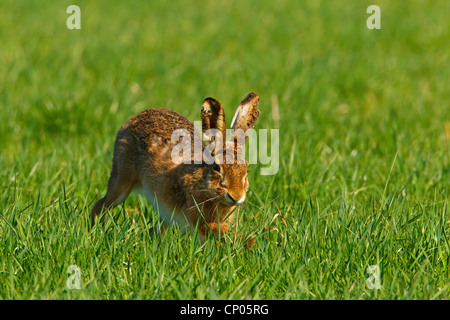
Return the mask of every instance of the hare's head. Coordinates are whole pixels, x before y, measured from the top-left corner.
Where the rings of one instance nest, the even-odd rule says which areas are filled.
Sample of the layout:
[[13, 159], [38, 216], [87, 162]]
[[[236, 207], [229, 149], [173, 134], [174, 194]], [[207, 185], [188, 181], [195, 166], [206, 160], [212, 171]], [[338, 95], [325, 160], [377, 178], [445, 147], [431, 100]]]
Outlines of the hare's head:
[[[250, 93], [241, 102], [236, 111], [232, 120], [230, 130], [227, 129], [224, 110], [222, 105], [216, 100], [212, 98], [205, 99], [202, 106], [202, 128], [203, 134], [206, 140], [211, 141], [207, 147], [211, 152], [211, 161], [208, 161], [206, 172], [208, 179], [208, 188], [216, 194], [220, 198], [222, 203], [229, 206], [234, 206], [242, 204], [245, 200], [247, 191], [249, 186], [248, 179], [248, 163], [245, 159], [245, 144], [248, 139], [248, 129], [252, 129], [260, 114], [257, 105], [259, 101], [259, 96], [254, 93]], [[231, 137], [227, 141], [227, 131]]]

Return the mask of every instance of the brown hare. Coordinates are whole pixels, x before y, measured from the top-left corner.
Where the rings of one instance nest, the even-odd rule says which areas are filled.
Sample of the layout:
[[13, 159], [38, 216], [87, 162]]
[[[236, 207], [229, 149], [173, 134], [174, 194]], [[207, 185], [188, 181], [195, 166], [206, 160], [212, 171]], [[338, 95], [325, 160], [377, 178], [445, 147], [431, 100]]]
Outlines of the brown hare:
[[[202, 243], [210, 232], [217, 237], [228, 233], [229, 225], [233, 220], [233, 209], [244, 202], [248, 188], [248, 161], [239, 161], [238, 150], [243, 150], [238, 141], [246, 141], [248, 136], [243, 133], [254, 126], [261, 112], [256, 108], [260, 97], [256, 94], [250, 93], [242, 101], [236, 111], [231, 124], [232, 139], [226, 140], [227, 129], [223, 106], [214, 98], [207, 98], [203, 101], [201, 115], [203, 136], [211, 142], [207, 145], [201, 134], [187, 118], [171, 110], [150, 108], [141, 112], [128, 120], [119, 130], [115, 141], [112, 168], [105, 196], [94, 203], [91, 212], [91, 224], [94, 225], [96, 218], [108, 210], [122, 203], [133, 189], [140, 189], [159, 213], [163, 226], [177, 223], [183, 230], [195, 228], [198, 223], [198, 230]], [[178, 129], [186, 130], [190, 135], [191, 153], [187, 155], [190, 161], [174, 161], [172, 156], [175, 147], [180, 141], [174, 141], [173, 132]], [[204, 161], [204, 157], [195, 153], [194, 141], [199, 138], [201, 151], [211, 145], [215, 151], [211, 153], [213, 160], [210, 164]], [[226, 161], [216, 159], [219, 148], [226, 154]], [[252, 246], [254, 241], [251, 237], [246, 240], [246, 246]], [[219, 133], [209, 137], [210, 131]]]

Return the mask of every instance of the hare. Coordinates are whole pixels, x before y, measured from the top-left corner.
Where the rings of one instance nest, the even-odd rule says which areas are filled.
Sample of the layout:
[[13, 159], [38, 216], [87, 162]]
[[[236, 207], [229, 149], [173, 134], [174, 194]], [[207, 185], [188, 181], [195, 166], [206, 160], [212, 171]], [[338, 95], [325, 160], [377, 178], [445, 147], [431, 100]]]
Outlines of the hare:
[[[209, 233], [219, 237], [229, 232], [229, 226], [233, 219], [233, 209], [244, 202], [249, 185], [248, 178], [248, 161], [239, 161], [238, 150], [243, 147], [237, 142], [249, 138], [241, 133], [253, 127], [260, 114], [257, 105], [260, 97], [254, 93], [250, 93], [242, 100], [235, 113], [231, 126], [233, 134], [230, 140], [226, 140], [226, 126], [224, 109], [220, 102], [212, 98], [207, 98], [203, 101], [201, 114], [203, 135], [210, 141], [215, 150], [222, 150], [227, 156], [227, 161], [216, 160], [217, 152], [212, 152], [213, 161], [209, 165], [203, 158], [203, 154], [197, 155], [193, 151], [187, 156], [193, 161], [175, 162], [172, 156], [175, 147], [179, 141], [173, 141], [173, 131], [179, 129], [186, 130], [193, 139], [189, 142], [193, 147], [195, 138], [201, 140], [201, 151], [208, 147], [201, 134], [187, 118], [171, 110], [150, 108], [141, 112], [128, 120], [120, 129], [115, 140], [111, 174], [108, 182], [106, 195], [94, 203], [91, 210], [91, 224], [94, 225], [97, 218], [107, 210], [111, 209], [123, 202], [133, 189], [140, 189], [159, 213], [164, 229], [168, 225], [178, 224], [183, 231], [194, 228], [198, 225], [198, 231], [202, 244]], [[251, 237], [246, 240], [246, 246], [250, 247], [255, 243]], [[210, 132], [215, 130], [219, 133], [211, 137], [207, 136]], [[233, 159], [228, 162], [230, 153]]]

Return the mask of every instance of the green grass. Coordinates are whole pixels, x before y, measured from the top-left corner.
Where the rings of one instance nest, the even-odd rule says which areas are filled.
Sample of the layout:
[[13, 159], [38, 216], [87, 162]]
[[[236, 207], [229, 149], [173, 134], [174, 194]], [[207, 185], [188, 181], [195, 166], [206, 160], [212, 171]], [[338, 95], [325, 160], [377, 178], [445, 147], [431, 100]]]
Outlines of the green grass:
[[[75, 1], [81, 8], [82, 30], [67, 30], [66, 25], [68, 1], [0, 1], [0, 299], [446, 299], [450, 298], [449, 257], [450, 138], [444, 127], [450, 120], [450, 41], [449, 1], [401, 1], [190, 1], [136, 1], [111, 4], [107, 1]], [[113, 142], [119, 126], [131, 116], [148, 107], [167, 107], [186, 115], [191, 121], [199, 120], [202, 99], [212, 95], [224, 104], [229, 121], [239, 101], [251, 90], [261, 95], [261, 115], [256, 128], [273, 129], [278, 125], [272, 116], [272, 104], [276, 96], [280, 112], [280, 168], [276, 176], [259, 176], [258, 164], [250, 168], [250, 189], [247, 202], [239, 211], [238, 232], [256, 234], [257, 246], [247, 252], [239, 242], [218, 247], [210, 240], [202, 247], [194, 233], [183, 234], [175, 228], [154, 239], [146, 232], [158, 220], [155, 212], [144, 199], [132, 194], [123, 206], [116, 208], [103, 227], [88, 231], [90, 205], [104, 193], [111, 164]], [[368, 30], [366, 8], [373, 3], [381, 6], [381, 30]], [[366, 286], [367, 266], [379, 265], [382, 289], [373, 291]], [[81, 290], [69, 290], [66, 286], [70, 264], [81, 268]]]

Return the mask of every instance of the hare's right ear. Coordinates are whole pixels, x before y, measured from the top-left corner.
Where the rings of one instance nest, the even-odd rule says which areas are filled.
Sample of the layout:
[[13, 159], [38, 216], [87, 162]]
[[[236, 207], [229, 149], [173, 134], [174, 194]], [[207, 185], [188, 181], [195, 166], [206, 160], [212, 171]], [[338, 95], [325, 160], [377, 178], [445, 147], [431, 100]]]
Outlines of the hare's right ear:
[[208, 130], [213, 129], [217, 129], [222, 134], [223, 143], [226, 137], [226, 125], [224, 109], [220, 102], [210, 97], [208, 97], [203, 101], [201, 115], [202, 127], [202, 131], [206, 139], [210, 140], [211, 143], [214, 142], [214, 136], [207, 132]]

